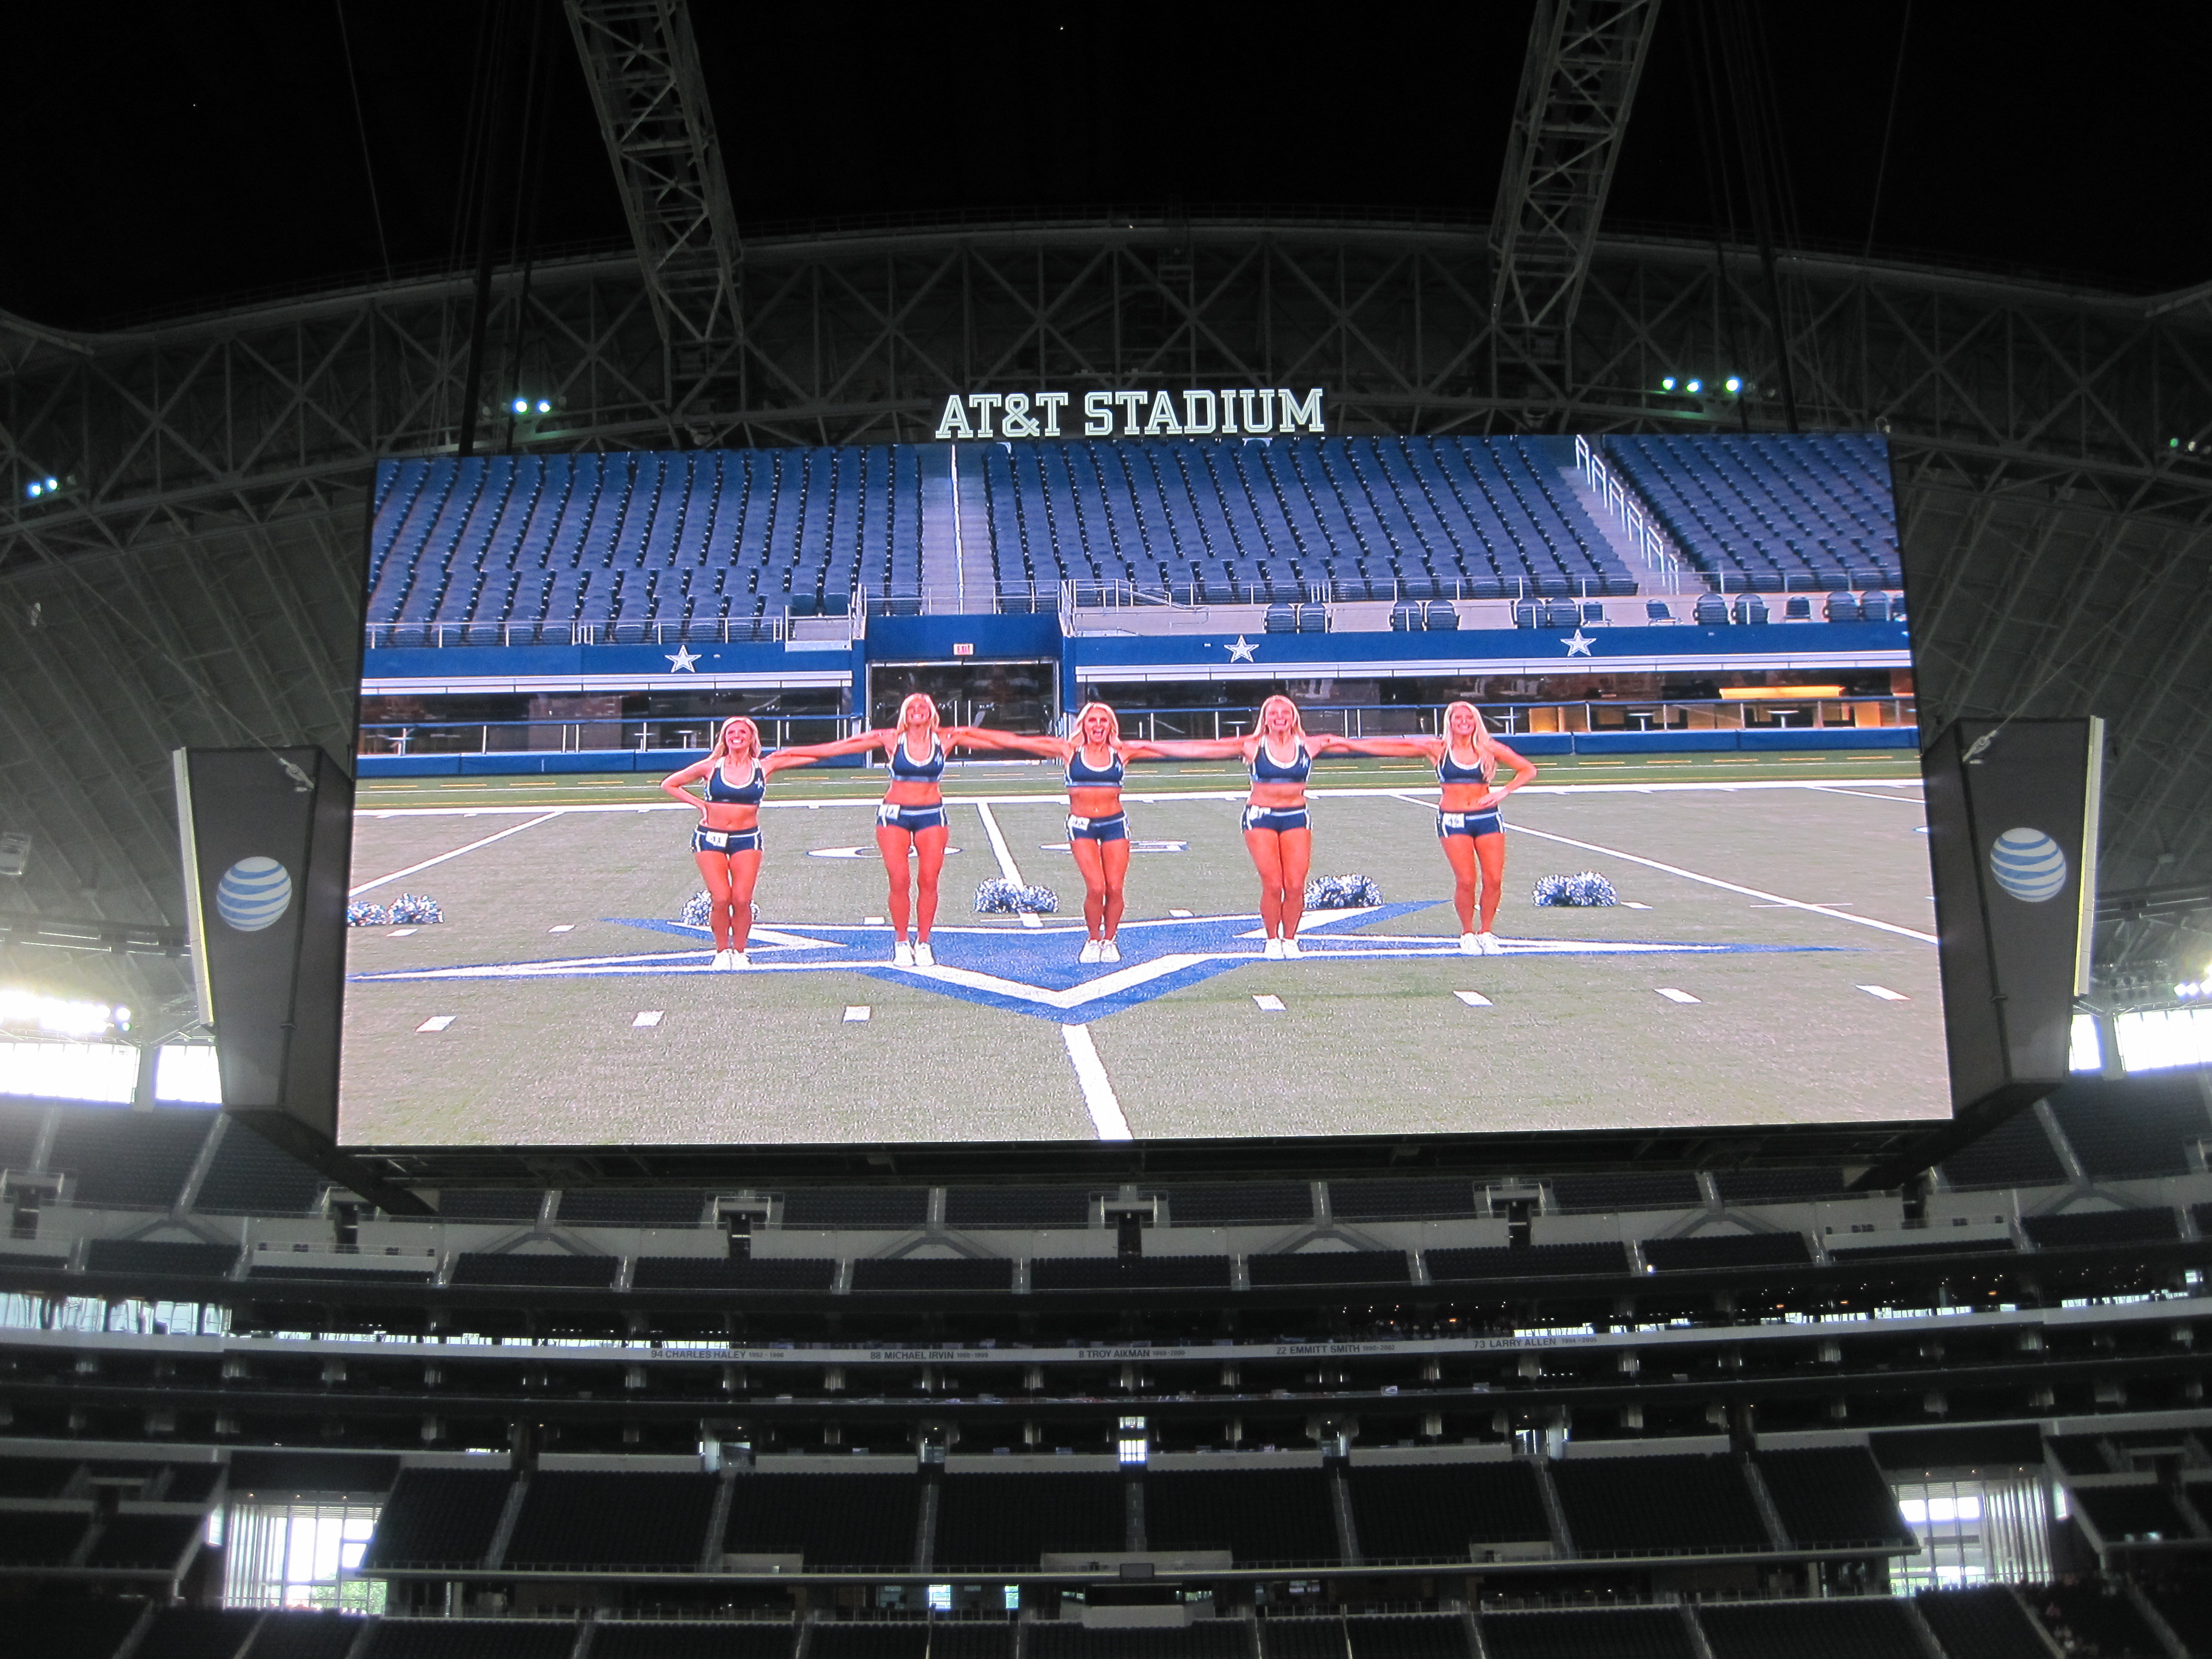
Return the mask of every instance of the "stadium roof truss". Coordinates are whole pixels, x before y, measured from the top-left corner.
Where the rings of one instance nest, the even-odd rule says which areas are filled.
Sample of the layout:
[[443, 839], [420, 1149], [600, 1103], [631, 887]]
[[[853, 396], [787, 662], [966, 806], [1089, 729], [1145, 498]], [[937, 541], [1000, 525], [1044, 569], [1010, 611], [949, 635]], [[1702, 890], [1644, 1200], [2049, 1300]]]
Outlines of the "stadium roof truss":
[[[1770, 294], [1750, 250], [1617, 234], [1596, 241], [1572, 329], [1573, 384], [1550, 399], [1496, 392], [1490, 241], [1481, 224], [1305, 218], [1273, 210], [1184, 219], [1129, 213], [1093, 221], [866, 227], [753, 239], [734, 275], [743, 335], [703, 398], [672, 358], [637, 260], [626, 252], [578, 255], [497, 277], [489, 338], [522, 341], [521, 362], [493, 365], [490, 386], [530, 381], [553, 409], [489, 433], [489, 444], [531, 450], [927, 441], [951, 392], [1139, 385], [1324, 386], [1330, 431], [1776, 430]], [[472, 287], [464, 276], [435, 276], [89, 335], [0, 319], [0, 824], [38, 837], [30, 874], [0, 884], [0, 908], [153, 924], [179, 921], [163, 751], [177, 743], [346, 743], [351, 716], [363, 514], [372, 462], [381, 454], [453, 453], [465, 385]], [[1781, 305], [1805, 425], [1886, 429], [1895, 454], [1928, 729], [1957, 714], [2100, 712], [2111, 722], [2105, 881], [2115, 890], [2197, 879], [2212, 847], [2212, 756], [2201, 713], [2212, 697], [2212, 321], [2203, 290], [2150, 300], [1991, 276], [1800, 252], [1779, 260]], [[1662, 393], [1662, 379], [1742, 380], [1741, 398]]]

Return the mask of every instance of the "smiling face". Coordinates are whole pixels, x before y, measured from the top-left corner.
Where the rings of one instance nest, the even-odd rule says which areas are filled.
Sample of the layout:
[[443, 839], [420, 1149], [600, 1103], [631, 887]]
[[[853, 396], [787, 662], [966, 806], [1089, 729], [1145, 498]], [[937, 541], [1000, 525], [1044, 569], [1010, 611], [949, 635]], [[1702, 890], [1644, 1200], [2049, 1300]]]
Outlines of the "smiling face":
[[1285, 697], [1277, 696], [1269, 697], [1263, 706], [1261, 714], [1261, 729], [1271, 738], [1286, 738], [1295, 732], [1299, 722], [1296, 707]]
[[899, 728], [902, 732], [922, 736], [929, 735], [939, 724], [938, 712], [933, 700], [925, 694], [915, 693], [906, 698], [900, 708]]
[[1448, 733], [1455, 744], [1472, 744], [1477, 740], [1480, 726], [1477, 713], [1470, 704], [1456, 702], [1451, 705], [1447, 714]]
[[757, 754], [759, 744], [757, 731], [751, 720], [739, 717], [726, 720], [720, 729], [720, 740], [723, 755], [729, 759], [743, 761]]
[[1091, 746], [1103, 746], [1109, 743], [1114, 732], [1115, 723], [1113, 714], [1103, 705], [1094, 704], [1085, 712], [1081, 723], [1081, 732], [1084, 741]]

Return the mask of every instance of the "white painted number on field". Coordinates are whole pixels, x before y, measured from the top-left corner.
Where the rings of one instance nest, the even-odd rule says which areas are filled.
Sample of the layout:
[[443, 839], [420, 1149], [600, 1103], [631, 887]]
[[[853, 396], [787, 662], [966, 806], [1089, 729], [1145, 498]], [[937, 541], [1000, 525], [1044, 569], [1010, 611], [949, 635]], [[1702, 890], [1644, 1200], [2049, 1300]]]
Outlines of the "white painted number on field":
[[1467, 990], [1455, 991], [1454, 995], [1463, 1003], [1471, 1007], [1487, 1007], [1495, 1006], [1491, 1000], [1479, 993]]
[[633, 1028], [648, 1028], [656, 1027], [663, 1021], [664, 1011], [641, 1011], [636, 1014], [633, 1021]]
[[454, 1024], [457, 1016], [440, 1015], [427, 1019], [416, 1028], [418, 1033], [433, 1033], [443, 1031]]
[[1253, 999], [1259, 1010], [1265, 1012], [1285, 1012], [1285, 1005], [1279, 997], [1270, 994], [1256, 994]]
[[1656, 988], [1657, 994], [1674, 1003], [1689, 1005], [1699, 1003], [1701, 1000], [1678, 988]]
[[843, 1018], [845, 1023], [867, 1023], [871, 1017], [871, 1006], [847, 1006]]
[[1887, 988], [1877, 985], [1861, 985], [1856, 988], [1872, 996], [1882, 1000], [1901, 1002], [1910, 999], [1903, 994], [1898, 993]]

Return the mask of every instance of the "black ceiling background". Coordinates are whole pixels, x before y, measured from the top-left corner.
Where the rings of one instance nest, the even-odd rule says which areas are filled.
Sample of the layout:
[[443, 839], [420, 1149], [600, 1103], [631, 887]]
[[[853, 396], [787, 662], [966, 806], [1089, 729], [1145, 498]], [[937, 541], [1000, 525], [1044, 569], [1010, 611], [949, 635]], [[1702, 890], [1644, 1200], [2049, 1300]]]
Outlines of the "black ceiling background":
[[[1270, 14], [1224, 8], [831, 9], [696, 3], [693, 9], [740, 222], [757, 228], [850, 215], [1092, 204], [1401, 206], [1485, 215], [1493, 198], [1528, 26], [1525, 3]], [[10, 209], [0, 241], [0, 307], [44, 323], [81, 327], [405, 268], [469, 264], [476, 245], [459, 206], [491, 105], [477, 90], [485, 61], [523, 64], [535, 29], [544, 73], [535, 119], [510, 102], [503, 123], [538, 167], [519, 214], [500, 187], [497, 240], [550, 249], [624, 236], [620, 208], [558, 0], [287, 0], [287, 3], [32, 8], [11, 16], [0, 86]], [[1754, 0], [1667, 0], [1608, 211], [1612, 224], [1709, 233], [1717, 219], [1699, 105], [1712, 85], [1771, 107], [1784, 240], [1986, 264], [2147, 291], [2212, 278], [2212, 224], [2203, 210], [2200, 109], [2212, 55], [2212, 9], [2175, 7], [2073, 10], [1876, 0], [1850, 7], [1762, 7]], [[1708, 47], [1733, 31], [1749, 48], [1735, 73], [1707, 71]], [[1870, 225], [1893, 88], [1896, 109], [1878, 221]]]

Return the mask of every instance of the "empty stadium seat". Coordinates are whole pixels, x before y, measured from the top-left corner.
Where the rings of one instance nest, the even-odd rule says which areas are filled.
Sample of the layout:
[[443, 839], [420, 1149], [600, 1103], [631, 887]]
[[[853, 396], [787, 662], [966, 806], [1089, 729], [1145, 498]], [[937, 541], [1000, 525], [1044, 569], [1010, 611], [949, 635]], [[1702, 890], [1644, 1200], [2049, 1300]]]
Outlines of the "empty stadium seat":
[[1729, 606], [1726, 599], [1717, 594], [1710, 594], [1698, 597], [1693, 607], [1693, 622], [1699, 627], [1727, 626], [1730, 620]]
[[1831, 623], [1856, 623], [1863, 619], [1860, 600], [1849, 592], [1838, 592], [1828, 594], [1824, 603], [1823, 619]]

